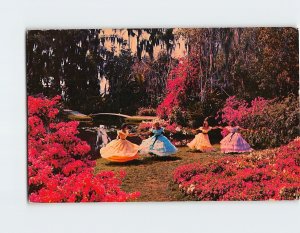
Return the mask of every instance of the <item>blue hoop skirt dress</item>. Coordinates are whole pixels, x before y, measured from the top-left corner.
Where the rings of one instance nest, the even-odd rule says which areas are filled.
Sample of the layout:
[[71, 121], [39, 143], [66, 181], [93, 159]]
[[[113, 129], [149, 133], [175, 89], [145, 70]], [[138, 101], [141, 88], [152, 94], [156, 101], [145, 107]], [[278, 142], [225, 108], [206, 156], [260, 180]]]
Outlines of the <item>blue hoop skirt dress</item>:
[[157, 156], [168, 156], [176, 153], [178, 149], [168, 140], [168, 138], [163, 135], [164, 130], [165, 129], [162, 128], [158, 129], [152, 129], [151, 131], [154, 135], [151, 137], [145, 140], [143, 140], [140, 146], [139, 153], [142, 154], [153, 154]]

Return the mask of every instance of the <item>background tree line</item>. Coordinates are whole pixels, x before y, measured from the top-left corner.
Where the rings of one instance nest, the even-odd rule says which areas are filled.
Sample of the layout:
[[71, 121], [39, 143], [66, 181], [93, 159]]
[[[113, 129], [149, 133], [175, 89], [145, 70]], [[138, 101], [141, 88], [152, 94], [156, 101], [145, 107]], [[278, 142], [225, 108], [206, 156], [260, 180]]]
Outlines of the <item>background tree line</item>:
[[[174, 36], [171, 29], [128, 29], [127, 31], [129, 38], [137, 40], [136, 45], [136, 54], [132, 53], [129, 45], [130, 43], [119, 36], [99, 37], [100, 30], [33, 30], [27, 32], [26, 49], [27, 54], [26, 61], [27, 91], [28, 95], [33, 95], [42, 94], [50, 97], [58, 94], [62, 95], [65, 106], [86, 113], [101, 111], [113, 111], [127, 113], [134, 113], [139, 106], [147, 105], [152, 106], [157, 105], [158, 85], [162, 88], [166, 79], [167, 65], [172, 59], [170, 55]], [[153, 55], [153, 47], [160, 45], [165, 48], [155, 61]], [[103, 77], [108, 80], [108, 84], [105, 90], [100, 90], [100, 81]], [[112, 42], [112, 47], [108, 49], [104, 44], [108, 41]], [[142, 33], [150, 34], [147, 40], [141, 37]], [[141, 64], [145, 69], [139, 70], [138, 64]], [[116, 52], [114, 46], [119, 46], [120, 50]], [[146, 54], [142, 58], [142, 50]], [[150, 75], [145, 78], [145, 72]], [[150, 76], [154, 81], [150, 81]]]
[[[170, 118], [190, 120], [198, 126], [206, 116], [215, 116], [222, 107], [229, 96], [234, 96], [249, 102], [259, 96], [268, 99], [282, 99], [287, 96], [292, 95], [298, 98], [299, 76], [298, 31], [293, 28], [219, 28], [217, 29], [179, 29], [176, 33], [175, 38], [182, 37], [186, 38], [187, 48], [187, 56], [181, 59], [178, 65], [173, 68], [168, 80], [169, 85], [166, 89], [166, 97], [162, 103], [158, 106], [158, 111], [161, 116]], [[187, 124], [189, 122], [178, 122], [181, 124]]]
[[[165, 107], [175, 109], [175, 118], [180, 113], [188, 113], [191, 120], [200, 119], [207, 115], [214, 115], [223, 105], [227, 97], [233, 95], [249, 101], [259, 96], [269, 99], [286, 97], [291, 94], [298, 96], [299, 79], [298, 32], [295, 28], [216, 28], [208, 29], [123, 29], [128, 35], [128, 41], [120, 36], [99, 37], [100, 30], [38, 30], [28, 31], [26, 43], [27, 57], [26, 61], [27, 89], [28, 95], [42, 94], [50, 97], [58, 94], [62, 95], [65, 106], [69, 108], [87, 113], [108, 111], [135, 114], [139, 107], [148, 107], [155, 108], [163, 103], [168, 95], [176, 101]], [[179, 38], [185, 41], [186, 52], [181, 59], [173, 58], [174, 51], [178, 45]], [[179, 93], [169, 87], [167, 83], [177, 79], [182, 88]], [[114, 46], [120, 47], [117, 53], [114, 47], [109, 49], [104, 44], [108, 41], [113, 42]], [[132, 52], [129, 40], [136, 40], [136, 54]], [[162, 47], [158, 56], [154, 57], [154, 49], [157, 45]], [[106, 86], [100, 86], [100, 82], [103, 78], [108, 81]], [[149, 36], [143, 38], [143, 33]]]

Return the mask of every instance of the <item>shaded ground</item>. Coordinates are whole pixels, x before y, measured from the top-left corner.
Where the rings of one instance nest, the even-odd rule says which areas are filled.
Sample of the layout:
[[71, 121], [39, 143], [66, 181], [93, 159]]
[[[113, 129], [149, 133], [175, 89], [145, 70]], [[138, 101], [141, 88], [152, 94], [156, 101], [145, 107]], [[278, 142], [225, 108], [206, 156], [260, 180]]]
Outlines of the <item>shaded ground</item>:
[[188, 147], [180, 147], [178, 153], [171, 157], [163, 157], [159, 158], [151, 157], [143, 157], [137, 160], [124, 163], [113, 163], [101, 158], [97, 159], [96, 172], [103, 170], [109, 170], [118, 171], [121, 169], [127, 172], [122, 185], [123, 190], [130, 192], [137, 191], [141, 192], [141, 197], [136, 201], [178, 201], [189, 200], [188, 197], [184, 196], [172, 182], [173, 171], [180, 165], [196, 162], [207, 162], [211, 159], [221, 157], [222, 155], [216, 147], [217, 152], [208, 153], [192, 152], [188, 152]]

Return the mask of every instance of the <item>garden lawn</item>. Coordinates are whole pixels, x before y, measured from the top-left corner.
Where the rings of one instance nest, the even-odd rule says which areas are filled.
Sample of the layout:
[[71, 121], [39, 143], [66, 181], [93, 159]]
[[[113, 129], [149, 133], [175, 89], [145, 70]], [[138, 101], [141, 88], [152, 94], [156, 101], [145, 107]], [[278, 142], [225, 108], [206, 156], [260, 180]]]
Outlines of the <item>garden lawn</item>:
[[[177, 154], [169, 157], [156, 157], [144, 156], [139, 159], [125, 163], [114, 163], [101, 158], [97, 159], [96, 163], [95, 172], [97, 173], [103, 170], [107, 170], [118, 171], [123, 170], [126, 172], [126, 176], [122, 184], [122, 189], [127, 192], [139, 191], [142, 195], [136, 201], [174, 201], [193, 200], [179, 191], [178, 186], [173, 183], [173, 171], [180, 165], [188, 164], [196, 162], [200, 162], [204, 163], [209, 162], [211, 159], [220, 158], [224, 155], [220, 153], [220, 151], [217, 144], [216, 146], [217, 152], [206, 153], [194, 152], [189, 152], [187, 147], [179, 147], [179, 150]], [[240, 155], [231, 155], [235, 157]]]

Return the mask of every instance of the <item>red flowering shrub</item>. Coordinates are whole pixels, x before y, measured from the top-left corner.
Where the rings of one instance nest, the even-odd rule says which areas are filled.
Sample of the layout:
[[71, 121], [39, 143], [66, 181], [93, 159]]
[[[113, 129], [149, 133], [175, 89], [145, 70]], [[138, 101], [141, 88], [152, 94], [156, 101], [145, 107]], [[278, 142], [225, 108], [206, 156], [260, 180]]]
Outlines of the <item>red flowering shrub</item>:
[[250, 116], [248, 115], [257, 115], [262, 113], [265, 109], [272, 101], [264, 99], [265, 98], [258, 97], [253, 100], [252, 100], [250, 105], [244, 100], [240, 100], [235, 97], [236, 96], [232, 96], [228, 98], [227, 98], [224, 106], [221, 111], [222, 119], [221, 121], [224, 123], [229, 123], [234, 122], [238, 124], [242, 124], [245, 119], [246, 118]]
[[178, 125], [175, 123], [170, 124], [170, 122], [169, 121], [161, 120], [154, 120], [156, 121], [142, 122], [140, 123], [138, 127], [139, 130], [142, 131], [149, 131], [153, 126], [154, 122], [158, 122], [157, 121], [161, 124], [159, 125], [164, 128], [166, 133], [176, 133]]
[[[298, 99], [294, 96], [289, 96], [282, 100], [267, 100], [259, 97], [251, 101], [250, 105], [245, 100], [239, 100], [233, 96], [227, 99], [225, 104], [221, 111], [221, 122], [225, 123], [234, 122], [245, 128], [252, 129], [251, 131], [243, 132], [243, 135], [253, 148], [262, 148], [275, 147], [287, 143], [298, 136], [299, 136], [299, 106]], [[226, 131], [221, 133], [226, 135]]]
[[173, 68], [170, 73], [167, 80], [166, 91], [166, 95], [164, 99], [157, 108], [157, 115], [163, 119], [168, 119], [174, 108], [183, 107], [188, 98], [188, 94], [190, 91], [195, 89], [195, 92], [197, 92], [196, 88], [191, 89], [190, 86], [196, 87], [198, 86], [199, 78], [198, 79], [199, 66], [197, 62], [194, 62], [186, 57], [179, 59], [178, 65]]
[[176, 123], [171, 123], [173, 124], [168, 124], [165, 126], [165, 130], [169, 132], [174, 134], [175, 133], [177, 132], [178, 126]]
[[118, 176], [111, 171], [107, 172], [104, 171], [94, 175], [94, 170], [95, 162], [91, 160], [88, 154], [90, 147], [87, 143], [79, 139], [76, 135], [78, 132], [77, 127], [79, 123], [74, 121], [66, 122], [58, 122], [56, 117], [59, 111], [58, 106], [60, 98], [56, 97], [52, 99], [40, 98], [36, 98], [29, 96], [28, 99], [28, 190], [29, 200], [33, 202], [72, 202], [115, 201], [126, 201], [138, 197], [139, 193], [126, 193], [120, 189], [122, 174]]
[[286, 145], [275, 149], [250, 153], [252, 154], [236, 157], [226, 156], [220, 159], [204, 164], [198, 163], [181, 166], [176, 169], [174, 173], [174, 181], [178, 184], [180, 189], [188, 195], [191, 195], [200, 200], [269, 200], [273, 199], [278, 200], [291, 200], [300, 198], [300, 140], [298, 139]]
[[138, 130], [143, 131], [149, 131], [151, 127], [152, 127], [154, 122], [150, 121], [146, 122], [141, 122], [138, 127]]

